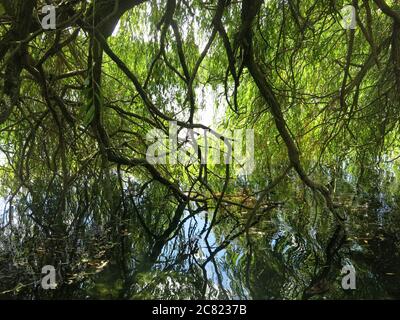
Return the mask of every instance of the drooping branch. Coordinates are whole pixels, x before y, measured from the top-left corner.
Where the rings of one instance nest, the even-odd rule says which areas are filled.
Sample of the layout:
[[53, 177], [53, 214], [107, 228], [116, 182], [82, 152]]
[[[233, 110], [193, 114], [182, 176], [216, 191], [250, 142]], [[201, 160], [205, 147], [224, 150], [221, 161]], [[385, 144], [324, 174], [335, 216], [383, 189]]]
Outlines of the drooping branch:
[[344, 220], [337, 212], [337, 208], [333, 202], [329, 190], [324, 186], [314, 181], [308, 176], [301, 163], [300, 156], [300, 152], [287, 127], [280, 103], [267, 79], [255, 59], [253, 49], [253, 37], [252, 24], [262, 4], [263, 0], [252, 1], [250, 0], [244, 0], [242, 10], [242, 23], [239, 40], [241, 46], [244, 51], [244, 62], [261, 94], [269, 106], [277, 129], [287, 148], [288, 156], [291, 163], [301, 179], [309, 188], [322, 194], [328, 207], [337, 218]]
[[36, 4], [36, 0], [31, 0], [27, 1], [21, 0], [17, 0], [13, 5], [13, 21], [11, 30], [2, 41], [0, 51], [3, 57], [7, 51], [11, 50], [11, 57], [7, 62], [5, 70], [4, 89], [4, 93], [6, 97], [5, 101], [0, 102], [0, 124], [7, 120], [13, 109], [19, 102], [19, 95], [21, 82], [20, 79], [20, 75], [26, 62], [27, 43], [19, 43], [20, 41], [25, 39], [29, 34], [34, 9]]

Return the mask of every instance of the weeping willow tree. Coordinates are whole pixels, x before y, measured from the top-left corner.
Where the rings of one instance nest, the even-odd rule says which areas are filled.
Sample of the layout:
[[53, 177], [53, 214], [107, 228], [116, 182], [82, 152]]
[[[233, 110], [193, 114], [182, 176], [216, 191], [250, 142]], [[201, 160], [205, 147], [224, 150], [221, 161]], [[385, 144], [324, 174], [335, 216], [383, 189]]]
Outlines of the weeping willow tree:
[[[195, 260], [192, 282], [196, 284], [193, 288], [177, 288], [189, 296], [210, 297], [215, 288], [202, 278], [220, 251], [227, 249], [236, 238], [247, 234], [248, 264], [252, 263], [251, 228], [267, 217], [279, 203], [271, 200], [284, 182], [287, 193], [298, 198], [299, 188], [321, 202], [321, 219], [342, 226], [347, 219], [348, 211], [335, 199], [336, 179], [347, 171], [365, 180], [369, 166], [393, 165], [398, 170], [399, 147], [400, 39], [400, 7], [396, 1], [374, 0], [332, 1], [264, 0], [165, 0], [101, 0], [81, 1], [1, 0], [0, 5], [0, 55], [1, 65], [0, 120], [1, 190], [4, 209], [0, 223], [0, 269], [5, 275], [0, 288], [4, 294], [17, 294], [29, 289], [30, 295], [40, 296], [40, 270], [43, 265], [56, 265], [63, 280], [55, 295], [61, 297], [81, 286], [84, 275], [94, 275], [103, 270], [112, 256], [118, 261], [117, 273], [124, 279], [124, 285], [118, 283], [109, 295], [121, 297], [145, 297], [138, 288], [146, 282], [156, 283], [169, 272], [179, 273], [174, 266], [179, 261]], [[232, 162], [222, 160], [232, 152], [232, 130], [253, 129], [255, 170], [244, 172], [247, 160], [233, 157]], [[49, 13], [41, 9], [46, 5], [54, 5], [56, 15], [56, 29], [44, 29], [42, 23]], [[159, 162], [151, 162], [146, 154], [155, 142], [165, 145]], [[209, 254], [203, 262], [196, 258], [199, 239], [203, 239]], [[208, 163], [210, 157], [208, 141], [205, 136], [212, 140], [220, 162]], [[188, 229], [187, 221], [209, 212], [199, 225]], [[351, 23], [346, 25], [345, 5], [351, 5]], [[145, 272], [159, 268], [162, 263], [166, 264], [164, 275]], [[165, 253], [170, 251], [175, 262], [168, 262]], [[188, 243], [180, 248], [177, 241], [180, 237]], [[226, 236], [218, 237], [218, 228], [224, 228]], [[292, 219], [302, 219], [300, 209]], [[81, 256], [96, 256], [94, 262]], [[158, 141], [149, 133], [159, 132]], [[170, 135], [175, 127], [176, 142]], [[215, 230], [217, 239], [209, 240]], [[176, 152], [184, 156], [173, 158]]]

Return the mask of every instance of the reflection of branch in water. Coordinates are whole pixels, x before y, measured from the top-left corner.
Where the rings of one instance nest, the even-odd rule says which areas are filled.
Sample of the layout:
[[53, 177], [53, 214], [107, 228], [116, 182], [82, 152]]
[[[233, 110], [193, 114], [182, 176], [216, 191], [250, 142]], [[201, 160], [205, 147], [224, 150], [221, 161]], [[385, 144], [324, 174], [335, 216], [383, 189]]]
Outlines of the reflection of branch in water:
[[326, 260], [320, 271], [312, 280], [309, 286], [304, 290], [302, 299], [308, 299], [315, 295], [324, 293], [329, 290], [329, 279], [332, 275], [332, 273], [334, 266], [337, 262], [337, 254], [340, 249], [344, 243], [346, 239], [346, 232], [344, 228], [341, 224], [338, 224], [335, 231], [333, 235], [330, 239], [327, 246], [325, 254], [326, 256]]
[[[253, 254], [253, 244], [250, 237], [249, 230], [251, 226], [253, 221], [255, 218], [257, 213], [262, 206], [262, 204], [270, 193], [287, 175], [290, 171], [292, 167], [291, 163], [286, 168], [283, 173], [270, 182], [266, 189], [262, 190], [260, 195], [256, 203], [252, 209], [249, 213], [245, 228], [247, 244], [248, 252], [247, 250], [246, 275], [246, 286], [252, 294], [252, 290], [250, 280], [250, 274], [251, 262]], [[263, 213], [272, 209], [276, 207], [272, 206], [267, 208], [267, 210], [263, 209]]]
[[[233, 231], [237, 229], [237, 224], [232, 230], [231, 232], [222, 243], [213, 250], [208, 246], [209, 255], [206, 260], [202, 263], [200, 264], [197, 262], [203, 271], [204, 283], [203, 282], [202, 295], [204, 299], [205, 297], [208, 283], [207, 279], [207, 275], [206, 266], [209, 262], [213, 263], [218, 276], [217, 264], [216, 265], [215, 259], [216, 255], [221, 251], [231, 244], [234, 240], [242, 235], [246, 232], [246, 227], [242, 228], [239, 232], [233, 234]], [[259, 223], [259, 218], [254, 220], [250, 226], [251, 227], [252, 227]], [[221, 282], [220, 285], [222, 289], [226, 293], [222, 286]], [[218, 277], [218, 279], [220, 283], [220, 278]]]

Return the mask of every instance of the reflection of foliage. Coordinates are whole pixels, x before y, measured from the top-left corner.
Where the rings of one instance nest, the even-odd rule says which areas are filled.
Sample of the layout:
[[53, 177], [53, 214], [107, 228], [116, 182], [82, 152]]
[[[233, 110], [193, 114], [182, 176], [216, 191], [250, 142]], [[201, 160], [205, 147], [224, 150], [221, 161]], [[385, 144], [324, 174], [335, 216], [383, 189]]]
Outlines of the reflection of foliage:
[[201, 290], [202, 282], [188, 276], [171, 272], [161, 272], [155, 271], [153, 272], [145, 273], [140, 275], [136, 284], [135, 293], [132, 297], [134, 299], [201, 299]]
[[[399, 163], [400, 22], [397, 3], [357, 1], [357, 30], [343, 30], [340, 24], [343, 1], [301, 1], [221, 0], [210, 2], [190, 0], [51, 1], [57, 5], [57, 30], [45, 32], [37, 21], [45, 1], [3, 0], [0, 6], [0, 196], [0, 291], [6, 296], [37, 298], [83, 297], [140, 298], [158, 297], [167, 298], [301, 298], [305, 290], [318, 278], [314, 298], [330, 292], [332, 296], [345, 297], [336, 283], [336, 270], [345, 256], [360, 268], [361, 280], [370, 284], [368, 264], [384, 285], [379, 292], [390, 297], [398, 294], [387, 277], [398, 279], [378, 251], [385, 247], [395, 266], [399, 257], [390, 254], [398, 249]], [[186, 131], [194, 129], [193, 136], [209, 135], [223, 146], [220, 134], [239, 128], [254, 128], [256, 169], [252, 175], [237, 176], [242, 160], [234, 158], [234, 164], [205, 164], [200, 161], [152, 164], [145, 157], [149, 146], [146, 136], [153, 128], [168, 134], [173, 121], [179, 132], [178, 150], [186, 152], [194, 140]], [[48, 263], [56, 266], [59, 282], [58, 290], [46, 292], [40, 289], [40, 268]], [[342, 247], [330, 246], [337, 223], [348, 229], [349, 241]], [[374, 254], [384, 261], [385, 267], [379, 267], [373, 263]], [[201, 155], [206, 153], [205, 138], [199, 137]], [[211, 108], [218, 109], [219, 115], [209, 114]], [[174, 151], [170, 144], [165, 152]], [[347, 214], [348, 222], [340, 221]], [[210, 119], [216, 121], [210, 129]]]

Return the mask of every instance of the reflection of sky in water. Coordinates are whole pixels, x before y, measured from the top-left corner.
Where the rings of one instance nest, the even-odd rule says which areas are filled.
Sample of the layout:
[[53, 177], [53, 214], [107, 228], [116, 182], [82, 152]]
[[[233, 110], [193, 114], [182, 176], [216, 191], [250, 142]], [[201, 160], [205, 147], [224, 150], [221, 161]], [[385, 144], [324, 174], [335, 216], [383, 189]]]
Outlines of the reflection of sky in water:
[[1, 226], [7, 223], [6, 218], [7, 220], [7, 215], [5, 213], [6, 206], [6, 202], [4, 198], [2, 197], [0, 197], [0, 226]]
[[5, 156], [4, 151], [3, 153], [0, 149], [0, 166], [4, 166], [7, 162], [7, 157]]
[[[198, 241], [199, 252], [195, 255], [197, 260], [201, 265], [210, 255], [206, 242], [204, 238], [206, 232], [203, 233], [202, 237], [200, 236], [206, 222], [205, 215], [210, 213], [202, 212], [191, 218], [186, 221], [183, 226], [182, 231], [186, 240], [191, 243]], [[221, 279], [222, 286], [230, 297], [234, 299], [238, 299], [238, 296], [232, 296], [232, 289], [230, 283], [231, 281], [228, 275], [229, 270], [226, 270], [223, 262], [227, 253], [225, 248], [217, 253], [214, 257]], [[213, 264], [211, 261], [206, 264], [205, 268], [208, 278], [214, 285], [213, 289], [218, 290], [218, 277]], [[173, 239], [164, 247], [163, 254], [167, 257], [169, 256], [176, 257], [178, 253], [178, 250], [175, 246], [175, 239]], [[225, 239], [218, 241], [214, 232], [212, 229], [208, 237], [208, 242], [212, 251], [216, 249]], [[243, 255], [241, 252], [236, 261], [236, 265]], [[235, 248], [233, 241], [229, 246], [233, 251]], [[209, 215], [207, 229], [213, 216]], [[184, 218], [187, 218], [189, 214], [187, 211]], [[186, 248], [185, 254], [190, 249]], [[165, 262], [164, 258], [159, 261]], [[186, 260], [186, 268], [188, 262]]]
[[270, 243], [271, 245], [271, 250], [274, 250], [276, 246], [279, 239], [284, 236], [285, 232], [282, 230], [277, 231], [274, 235], [273, 235]]
[[[7, 225], [9, 222], [9, 200], [10, 196], [8, 195], [6, 196], [0, 196], [0, 227]], [[18, 218], [18, 214], [15, 211], [12, 216], [13, 217], [12, 222], [13, 225], [17, 225], [18, 221], [17, 216]]]

